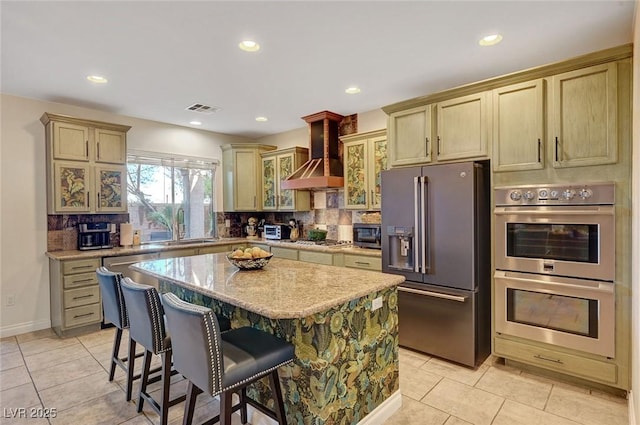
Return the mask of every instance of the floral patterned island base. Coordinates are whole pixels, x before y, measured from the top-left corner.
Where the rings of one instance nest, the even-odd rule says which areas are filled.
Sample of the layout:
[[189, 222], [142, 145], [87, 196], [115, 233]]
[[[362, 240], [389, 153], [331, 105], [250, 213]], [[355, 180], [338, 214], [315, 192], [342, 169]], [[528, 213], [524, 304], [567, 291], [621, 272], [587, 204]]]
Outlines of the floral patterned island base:
[[[305, 425], [355, 425], [399, 389], [397, 291], [395, 287], [371, 294], [351, 301], [323, 312], [299, 319], [270, 319], [209, 297], [166, 281], [160, 281], [160, 292], [173, 292], [185, 301], [209, 307], [217, 314], [229, 318], [233, 328], [251, 326], [284, 338], [295, 346], [296, 359], [293, 363], [279, 370], [288, 424]], [[273, 403], [268, 386], [265, 381], [247, 389], [249, 396], [271, 407]], [[371, 303], [376, 297], [383, 297], [383, 307], [372, 312]]]

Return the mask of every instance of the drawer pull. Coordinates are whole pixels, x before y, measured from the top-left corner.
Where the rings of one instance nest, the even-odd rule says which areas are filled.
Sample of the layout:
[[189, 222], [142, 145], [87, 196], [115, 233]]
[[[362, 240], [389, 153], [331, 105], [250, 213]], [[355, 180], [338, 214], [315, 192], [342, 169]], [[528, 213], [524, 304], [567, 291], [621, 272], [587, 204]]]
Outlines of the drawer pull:
[[73, 265], [72, 270], [82, 269], [91, 268], [95, 267], [92, 265], [86, 265], [82, 266], [74, 266]]
[[94, 294], [88, 294], [90, 295], [79, 296], [73, 297], [73, 300], [76, 300], [90, 298], [94, 296]]
[[355, 261], [355, 264], [364, 265], [370, 266], [370, 263], [369, 262]]
[[538, 358], [537, 359], [555, 363], [560, 364], [564, 364], [561, 360], [557, 359], [553, 359], [549, 358], [539, 355], [534, 355], [534, 358]]
[[91, 282], [95, 280], [92, 278], [87, 278], [89, 279], [74, 280], [75, 283], [87, 282]]
[[94, 312], [92, 312], [88, 313], [79, 315], [75, 315], [74, 318], [75, 319], [79, 318], [86, 317], [93, 315], [94, 315]]

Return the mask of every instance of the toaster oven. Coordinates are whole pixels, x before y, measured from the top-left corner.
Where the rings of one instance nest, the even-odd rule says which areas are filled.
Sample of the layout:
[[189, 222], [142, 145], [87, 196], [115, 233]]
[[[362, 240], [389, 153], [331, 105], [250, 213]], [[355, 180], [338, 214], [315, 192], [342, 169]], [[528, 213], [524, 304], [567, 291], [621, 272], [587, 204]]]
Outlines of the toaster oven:
[[264, 235], [265, 239], [274, 240], [285, 240], [290, 238], [291, 228], [288, 224], [264, 224]]

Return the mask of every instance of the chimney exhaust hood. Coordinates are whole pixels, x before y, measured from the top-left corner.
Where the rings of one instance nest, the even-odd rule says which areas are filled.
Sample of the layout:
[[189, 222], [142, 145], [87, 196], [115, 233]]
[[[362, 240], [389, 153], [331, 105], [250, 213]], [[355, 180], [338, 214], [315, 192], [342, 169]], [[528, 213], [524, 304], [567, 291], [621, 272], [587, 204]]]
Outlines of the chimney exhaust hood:
[[317, 189], [340, 188], [344, 187], [343, 169], [339, 149], [339, 126], [344, 116], [328, 111], [323, 111], [302, 118], [309, 124], [310, 148], [310, 159], [281, 183], [281, 189]]

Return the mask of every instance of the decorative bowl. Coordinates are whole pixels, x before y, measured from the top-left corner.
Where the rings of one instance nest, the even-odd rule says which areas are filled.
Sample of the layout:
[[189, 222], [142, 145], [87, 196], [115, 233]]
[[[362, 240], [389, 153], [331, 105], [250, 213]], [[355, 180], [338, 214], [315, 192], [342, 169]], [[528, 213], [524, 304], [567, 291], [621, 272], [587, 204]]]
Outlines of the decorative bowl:
[[241, 270], [254, 270], [263, 268], [269, 261], [273, 257], [273, 253], [266, 257], [256, 258], [232, 258], [230, 253], [226, 257], [229, 262]]

